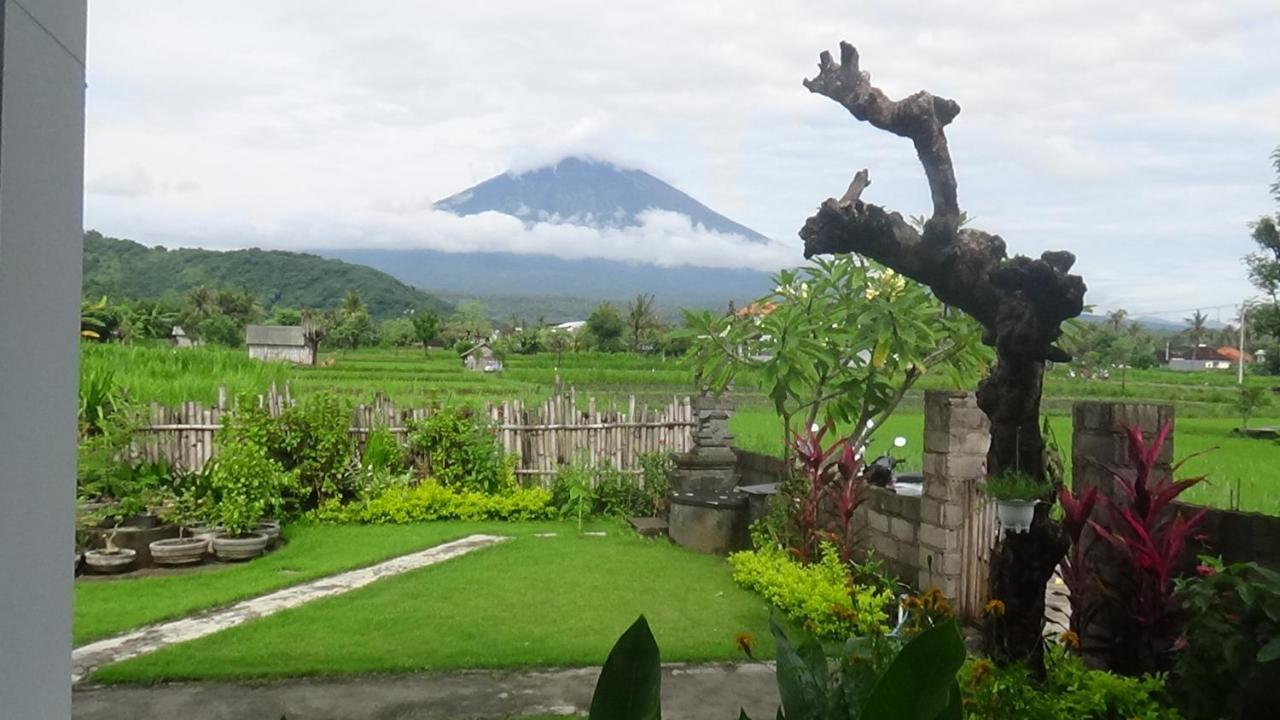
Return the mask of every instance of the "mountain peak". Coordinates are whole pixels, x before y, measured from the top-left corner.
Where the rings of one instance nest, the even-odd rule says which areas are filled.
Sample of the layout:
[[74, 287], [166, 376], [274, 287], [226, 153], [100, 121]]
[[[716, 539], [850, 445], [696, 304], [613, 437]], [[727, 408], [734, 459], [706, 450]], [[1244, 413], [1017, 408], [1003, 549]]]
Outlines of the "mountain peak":
[[767, 242], [763, 235], [712, 210], [688, 195], [642, 170], [622, 167], [606, 159], [570, 155], [546, 165], [516, 172], [510, 171], [493, 177], [435, 204], [435, 208], [461, 215], [469, 215], [492, 211], [514, 216], [529, 224], [540, 222], [571, 224], [599, 228], [621, 228], [643, 225], [641, 214], [653, 210], [672, 212], [687, 216], [694, 226], [721, 233], [737, 235], [753, 242]]

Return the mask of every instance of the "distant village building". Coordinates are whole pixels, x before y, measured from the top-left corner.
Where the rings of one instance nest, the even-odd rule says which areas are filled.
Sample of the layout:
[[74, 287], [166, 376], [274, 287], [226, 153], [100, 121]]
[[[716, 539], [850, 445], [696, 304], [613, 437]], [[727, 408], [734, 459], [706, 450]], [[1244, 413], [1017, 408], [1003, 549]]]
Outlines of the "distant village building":
[[[1215, 346], [1200, 345], [1195, 347], [1187, 347], [1170, 346], [1166, 348], [1163, 359], [1167, 368], [1173, 370], [1188, 371], [1231, 370], [1242, 359], [1239, 349], [1228, 346], [1215, 347]], [[1252, 357], [1247, 353], [1242, 357], [1245, 364], [1253, 361]]]
[[569, 332], [577, 332], [586, 326], [587, 322], [580, 320], [561, 322], [553, 326], [554, 329]]
[[471, 348], [462, 355], [464, 366], [469, 370], [488, 373], [503, 371], [502, 361], [496, 357], [488, 342], [481, 342]]
[[306, 365], [312, 364], [314, 359], [312, 349], [307, 343], [303, 327], [297, 326], [248, 325], [246, 329], [246, 341], [250, 358], [269, 361], [286, 361]]
[[176, 348], [189, 348], [194, 347], [195, 343], [185, 332], [181, 326], [174, 325], [172, 328], [169, 340], [171, 345]]

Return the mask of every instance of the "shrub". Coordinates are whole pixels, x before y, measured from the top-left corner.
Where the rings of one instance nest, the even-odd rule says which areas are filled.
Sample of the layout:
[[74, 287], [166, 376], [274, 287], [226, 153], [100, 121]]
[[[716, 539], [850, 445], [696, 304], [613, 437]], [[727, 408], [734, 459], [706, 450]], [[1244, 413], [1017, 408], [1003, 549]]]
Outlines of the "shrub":
[[273, 454], [285, 469], [294, 473], [302, 490], [304, 507], [312, 507], [327, 498], [348, 495], [353, 490], [354, 462], [354, 444], [349, 434], [350, 406], [346, 401], [331, 393], [318, 393], [307, 397], [300, 403], [285, 410], [275, 422]]
[[551, 494], [552, 503], [561, 518], [576, 518], [580, 532], [585, 518], [593, 514], [596, 502], [596, 498], [590, 466], [584, 461], [577, 460], [559, 468], [552, 485]]
[[403, 524], [441, 520], [461, 520], [472, 521], [487, 520], [520, 521], [546, 519], [554, 515], [549, 491], [541, 488], [517, 488], [494, 494], [454, 489], [430, 481], [415, 485], [394, 485], [367, 499], [344, 504], [333, 501], [323, 504], [310, 515], [311, 519], [323, 522], [347, 522], [375, 524]]
[[1175, 663], [1178, 680], [1174, 687], [1188, 715], [1196, 720], [1249, 717], [1255, 708], [1247, 708], [1248, 698], [1277, 691], [1273, 685], [1262, 685], [1275, 680], [1280, 662], [1280, 574], [1252, 563], [1227, 565], [1213, 558], [1202, 558], [1195, 577], [1177, 580], [1177, 596], [1187, 617]]
[[513, 467], [504, 461], [501, 447], [491, 428], [475, 417], [474, 411], [466, 407], [443, 407], [411, 426], [409, 441], [411, 449], [427, 458], [430, 476], [446, 487], [486, 493], [492, 493], [515, 485]]
[[1027, 718], [1044, 720], [1178, 720], [1180, 714], [1164, 701], [1164, 684], [1161, 676], [1125, 677], [1104, 671], [1088, 669], [1078, 657], [1058, 645], [1050, 648], [1046, 655], [1047, 677], [1043, 684], [1034, 682], [1028, 669], [1019, 663], [998, 668], [987, 659], [971, 659], [960, 675], [966, 716], [971, 720], [1020, 720]]
[[729, 558], [733, 579], [739, 584], [757, 592], [791, 620], [801, 625], [818, 637], [834, 640], [846, 638], [850, 632], [861, 635], [881, 634], [887, 631], [889, 618], [886, 608], [894, 604], [893, 590], [880, 585], [872, 586], [854, 585], [850, 580], [848, 566], [841, 561], [838, 550], [829, 543], [822, 543], [820, 561], [807, 566], [790, 559], [780, 550], [771, 548], [733, 553]]
[[384, 427], [378, 427], [369, 433], [366, 439], [361, 458], [361, 470], [366, 473], [386, 473], [397, 474], [405, 471], [405, 451], [393, 433]]
[[211, 520], [231, 533], [238, 534], [253, 531], [264, 516], [280, 511], [283, 496], [292, 484], [292, 479], [277, 462], [269, 457], [265, 448], [251, 440], [235, 437], [225, 429], [220, 434], [218, 455], [213, 459], [208, 479], [208, 488], [213, 516]]

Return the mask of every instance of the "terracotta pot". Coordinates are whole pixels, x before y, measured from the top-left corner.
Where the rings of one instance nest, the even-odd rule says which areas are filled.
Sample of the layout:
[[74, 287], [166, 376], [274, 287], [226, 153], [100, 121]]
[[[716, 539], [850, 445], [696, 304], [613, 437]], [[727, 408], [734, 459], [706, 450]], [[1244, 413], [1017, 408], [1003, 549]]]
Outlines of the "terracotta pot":
[[181, 565], [192, 564], [200, 562], [209, 549], [208, 539], [195, 537], [173, 538], [157, 540], [149, 543], [150, 552], [155, 565]]
[[1034, 515], [1034, 511], [1038, 500], [997, 500], [997, 514], [1001, 528], [1007, 533], [1024, 533], [1029, 531]]
[[118, 549], [114, 551], [110, 551], [103, 549], [88, 550], [84, 555], [84, 562], [92, 572], [104, 574], [115, 574], [127, 571], [134, 563], [136, 559], [136, 551], [129, 549]]
[[269, 540], [266, 534], [259, 532], [252, 532], [241, 535], [219, 534], [214, 536], [211, 542], [212, 550], [219, 560], [228, 561], [248, 560], [261, 556]]

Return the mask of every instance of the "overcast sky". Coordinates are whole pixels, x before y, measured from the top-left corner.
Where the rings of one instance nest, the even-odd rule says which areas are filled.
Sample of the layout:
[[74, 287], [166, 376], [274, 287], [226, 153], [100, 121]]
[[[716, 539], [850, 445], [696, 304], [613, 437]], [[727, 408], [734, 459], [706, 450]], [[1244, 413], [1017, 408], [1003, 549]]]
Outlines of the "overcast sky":
[[[928, 211], [928, 189], [910, 143], [857, 122], [836, 104], [803, 89], [820, 52], [847, 38], [860, 48], [863, 68], [894, 98], [923, 88], [959, 101], [963, 111], [948, 130], [963, 206], [981, 228], [1002, 235], [1014, 251], [1072, 250], [1089, 288], [1088, 303], [1143, 313], [1236, 303], [1251, 293], [1239, 260], [1250, 249], [1247, 222], [1275, 208], [1266, 187], [1275, 179], [1267, 156], [1280, 142], [1280, 18], [1273, 0], [1190, 2], [766, 2], [654, 1], [632, 3], [490, 0], [484, 2], [279, 0], [124, 0], [90, 3], [86, 227], [152, 244], [222, 248], [429, 247], [448, 249], [526, 249], [578, 256], [594, 244], [605, 256], [771, 267], [799, 260], [798, 228], [824, 198], [840, 194], [857, 168], [869, 167], [873, 183], [863, 198], [910, 215]], [[430, 204], [495, 174], [583, 152], [648, 170], [733, 219], [776, 239], [777, 246], [745, 253], [729, 238], [691, 236], [687, 225], [666, 217], [620, 241], [487, 218], [460, 221], [431, 210]]]

